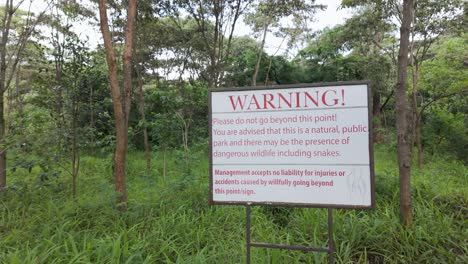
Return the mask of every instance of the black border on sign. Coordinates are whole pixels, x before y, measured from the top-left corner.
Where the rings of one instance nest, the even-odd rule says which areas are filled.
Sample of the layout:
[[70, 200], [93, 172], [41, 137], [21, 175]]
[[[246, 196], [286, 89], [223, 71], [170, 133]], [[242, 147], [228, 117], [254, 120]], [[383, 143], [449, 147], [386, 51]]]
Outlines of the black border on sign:
[[[209, 191], [209, 205], [253, 205], [274, 206], [293, 207], [316, 208], [331, 208], [354, 209], [375, 209], [374, 168], [373, 136], [372, 113], [372, 101], [370, 85], [370, 81], [347, 81], [345, 82], [310, 83], [312, 84], [305, 83], [288, 85], [267, 86], [216, 88], [209, 89], [208, 94], [208, 101], [209, 115], [208, 119], [209, 123]], [[213, 154], [212, 137], [212, 93], [215, 92], [238, 91], [248, 91], [272, 89], [305, 88], [318, 88], [330, 86], [351, 86], [354, 85], [367, 85], [368, 105], [368, 117], [369, 159], [371, 202], [371, 206], [333, 204], [321, 204], [299, 203], [271, 202], [260, 202], [238, 201], [213, 201]]]

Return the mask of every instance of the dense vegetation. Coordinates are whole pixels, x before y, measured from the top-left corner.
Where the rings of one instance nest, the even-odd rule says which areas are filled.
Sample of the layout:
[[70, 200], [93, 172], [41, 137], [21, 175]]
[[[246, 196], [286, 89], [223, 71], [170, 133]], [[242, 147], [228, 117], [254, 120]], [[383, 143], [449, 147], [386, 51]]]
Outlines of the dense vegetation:
[[[153, 153], [154, 168], [149, 173], [145, 168], [144, 155], [139, 152], [132, 153], [129, 160], [128, 187], [130, 194], [129, 211], [121, 213], [113, 209], [113, 188], [111, 179], [112, 171], [109, 157], [83, 157], [79, 185], [80, 193], [75, 201], [70, 199], [70, 181], [63, 176], [44, 182], [39, 180], [40, 168], [35, 168], [30, 172], [21, 169], [11, 175], [13, 188], [1, 194], [0, 225], [0, 261], [4, 263], [243, 263], [245, 256], [245, 208], [238, 206], [211, 206], [207, 205], [208, 183], [208, 167], [207, 154], [202, 151], [189, 153], [192, 159], [197, 161], [188, 173], [184, 168], [182, 151], [167, 152], [165, 178], [163, 174], [162, 152]], [[378, 147], [376, 153], [376, 211], [334, 210], [335, 222], [336, 262], [341, 263], [357, 262], [392, 263], [466, 263], [467, 241], [466, 219], [467, 209], [467, 170], [461, 162], [439, 155], [431, 156], [427, 166], [413, 172], [415, 228], [410, 231], [403, 228], [398, 221], [398, 176], [393, 147]], [[254, 241], [276, 242], [317, 246], [327, 246], [326, 209], [275, 209], [255, 207], [253, 211], [252, 233]], [[318, 263], [327, 261], [326, 253], [308, 253], [274, 250], [252, 249], [254, 263]]]
[[[56, 1], [33, 15], [24, 4], [15, 9], [19, 1], [7, 0], [6, 6], [0, 6], [1, 35], [0, 48], [0, 208], [0, 263], [243, 263], [245, 256], [245, 208], [236, 206], [208, 206], [208, 88], [363, 80], [371, 81], [375, 154], [376, 209], [372, 211], [356, 210], [335, 210], [336, 262], [344, 263], [467, 263], [468, 174], [466, 169], [468, 146], [467, 119], [468, 66], [467, 4], [458, 0], [437, 1], [415, 0], [407, 67], [409, 88], [406, 94], [409, 129], [405, 131], [411, 151], [411, 178], [414, 224], [408, 228], [401, 224], [399, 218], [399, 175], [397, 159], [395, 92], [398, 65], [399, 31], [402, 8], [400, 1], [388, 0], [371, 1], [357, 0], [342, 1], [342, 6], [352, 9], [354, 15], [339, 25], [312, 33], [306, 24], [325, 7], [306, 0], [282, 1], [264, 0], [212, 1], [139, 1], [134, 36], [130, 68], [118, 64], [115, 72], [120, 86], [128, 80], [130, 109], [127, 117], [128, 155], [126, 165], [126, 187], [128, 202], [120, 200], [115, 188], [115, 146], [120, 137], [116, 136], [115, 101], [109, 91], [109, 49], [99, 44], [96, 48], [74, 31], [74, 25], [86, 21], [95, 26], [97, 3], [84, 1]], [[252, 221], [253, 241], [319, 246], [327, 246], [326, 210], [307, 209], [254, 207]], [[253, 248], [252, 263], [325, 263], [327, 254], [259, 249]], [[126, 48], [125, 26], [128, 20], [124, 11], [130, 1], [110, 1], [107, 6], [112, 26], [112, 45], [119, 63]], [[282, 38], [274, 55], [266, 52], [265, 37], [268, 33]], [[252, 36], [237, 36], [233, 32], [240, 19], [251, 28]], [[297, 18], [287, 25], [283, 24], [288, 17]], [[297, 54], [281, 53], [299, 48]]]

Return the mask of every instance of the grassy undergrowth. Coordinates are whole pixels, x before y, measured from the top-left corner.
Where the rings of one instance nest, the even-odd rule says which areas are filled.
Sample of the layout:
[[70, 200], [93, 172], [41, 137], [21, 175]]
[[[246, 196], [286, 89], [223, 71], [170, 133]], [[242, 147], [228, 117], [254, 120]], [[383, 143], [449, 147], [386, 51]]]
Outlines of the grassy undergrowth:
[[[245, 208], [238, 206], [211, 206], [207, 205], [208, 191], [208, 160], [204, 153], [191, 153], [190, 170], [186, 168], [182, 154], [178, 152], [167, 153], [166, 168], [166, 177], [163, 177], [162, 153], [153, 153], [153, 168], [146, 172], [143, 152], [129, 154], [128, 176], [129, 210], [123, 214], [115, 211], [110, 158], [83, 157], [79, 181], [77, 201], [71, 199], [70, 179], [64, 176], [44, 182], [38, 181], [38, 168], [31, 171], [18, 170], [8, 176], [10, 188], [0, 194], [0, 263], [243, 263], [245, 259]], [[352, 210], [334, 210], [334, 239], [336, 248], [335, 257], [337, 263], [468, 263], [468, 220], [468, 186], [467, 171], [463, 163], [444, 157], [429, 157], [423, 170], [412, 170], [413, 201], [415, 225], [410, 232], [399, 225], [398, 206], [398, 173], [394, 153], [386, 148], [378, 147], [375, 156], [376, 209], [372, 211]], [[304, 209], [256, 207], [252, 209], [252, 240], [256, 241], [319, 246], [327, 246], [327, 215], [325, 209]], [[252, 263], [326, 263], [328, 256], [324, 253], [310, 253], [252, 248]]]

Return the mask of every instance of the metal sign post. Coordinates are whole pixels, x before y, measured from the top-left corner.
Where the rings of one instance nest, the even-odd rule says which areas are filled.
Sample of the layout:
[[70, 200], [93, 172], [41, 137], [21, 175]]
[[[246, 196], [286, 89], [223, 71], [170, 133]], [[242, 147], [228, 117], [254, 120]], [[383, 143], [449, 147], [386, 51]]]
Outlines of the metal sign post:
[[268, 248], [275, 249], [296, 250], [303, 251], [326, 252], [329, 254], [329, 263], [332, 264], [334, 263], [334, 254], [333, 231], [333, 221], [332, 208], [328, 208], [328, 248], [314, 247], [298, 245], [289, 245], [277, 244], [261, 242], [251, 242], [251, 205], [250, 203], [246, 205], [246, 263], [249, 264], [251, 263], [251, 247]]
[[328, 208], [328, 238], [329, 236], [328, 242], [329, 262], [330, 264], [334, 263], [334, 251], [333, 232], [333, 219], [332, 208]]

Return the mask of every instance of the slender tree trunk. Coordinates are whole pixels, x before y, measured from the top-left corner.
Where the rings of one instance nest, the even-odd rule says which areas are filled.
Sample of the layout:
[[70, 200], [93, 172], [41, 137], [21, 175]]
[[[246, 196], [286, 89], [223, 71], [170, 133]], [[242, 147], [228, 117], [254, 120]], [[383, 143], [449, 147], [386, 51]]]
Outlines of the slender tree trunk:
[[267, 86], [269, 81], [269, 75], [271, 68], [272, 64], [272, 60], [274, 56], [278, 53], [287, 37], [286, 35], [285, 35], [282, 40], [280, 44], [275, 52], [272, 56], [270, 56], [268, 69], [267, 70], [265, 80], [265, 86]]
[[116, 127], [116, 147], [114, 153], [114, 180], [115, 190], [118, 194], [117, 201], [117, 208], [122, 211], [126, 211], [127, 207], [126, 203], [128, 199], [127, 195], [126, 186], [126, 158], [128, 142], [128, 134], [127, 127], [124, 120], [120, 117], [115, 117]]
[[125, 31], [125, 41], [123, 57], [123, 90], [120, 89], [118, 78], [117, 63], [108, 23], [107, 12], [107, 0], [99, 0], [100, 26], [103, 37], [107, 63], [109, 72], [108, 76], [109, 80], [113, 105], [115, 123], [116, 137], [116, 145], [114, 155], [114, 176], [115, 190], [118, 194], [117, 201], [117, 208], [124, 212], [127, 208], [126, 202], [128, 200], [126, 188], [126, 157], [128, 142], [128, 118], [130, 110], [131, 88], [131, 62], [133, 43], [133, 37], [137, 0], [129, 0], [127, 14], [127, 23]]
[[[230, 53], [231, 52], [232, 40], [234, 32], [235, 27], [237, 23], [237, 21], [241, 14], [242, 13], [240, 9], [242, 1], [243, 0], [237, 0], [236, 3], [236, 7], [232, 22], [230, 31], [225, 52], [225, 56], [222, 61], [222, 67], [220, 71], [219, 82], [220, 84], [224, 83], [224, 78], [225, 70], [224, 70], [227, 63], [229, 63]], [[220, 50], [220, 54], [222, 55], [221, 48]], [[219, 46], [222, 48], [222, 45]]]
[[136, 16], [136, 10], [137, 0], [129, 0], [128, 8], [127, 13], [127, 24], [125, 30], [125, 38], [124, 51], [122, 56], [123, 72], [123, 103], [124, 115], [126, 123], [125, 124], [128, 129], [128, 125], [131, 105], [132, 81], [132, 56], [133, 52], [134, 32]]
[[145, 107], [143, 89], [143, 85], [141, 69], [137, 69], [138, 79], [138, 92], [139, 110], [141, 117], [141, 118], [143, 125], [144, 146], [145, 148], [146, 168], [149, 170], [151, 166], [150, 149], [148, 137], [147, 127], [145, 113]]
[[374, 143], [378, 143], [382, 141], [382, 130], [381, 132], [382, 126], [381, 103], [381, 99], [380, 92], [376, 91], [375, 91], [373, 95], [373, 113]]
[[90, 127], [92, 128], [91, 141], [91, 151], [94, 156], [95, 152], [95, 130], [94, 103], [94, 89], [92, 85], [90, 88], [90, 89], [89, 108], [90, 106]]
[[[62, 76], [62, 60], [63, 62], [62, 56], [61, 45], [59, 41], [58, 33], [57, 32], [55, 43], [56, 41], [55, 70], [55, 86], [56, 90], [55, 95], [55, 104], [56, 124], [58, 131], [62, 131], [65, 127], [65, 117], [63, 113], [63, 99]], [[66, 139], [62, 135], [62, 133], [59, 133], [57, 144], [60, 150], [65, 143]]]
[[184, 156], [187, 170], [189, 168], [189, 164], [188, 153], [189, 149], [188, 144], [189, 135], [189, 131], [191, 123], [191, 116], [190, 114], [186, 121], [186, 119], [184, 119], [184, 116], [178, 112], [175, 112], [176, 114], [179, 118], [181, 123], [182, 133], [182, 138], [184, 150]]
[[15, 90], [15, 102], [18, 115], [21, 119], [23, 115], [23, 103], [21, 97], [20, 84], [21, 74], [20, 76], [21, 68], [19, 65], [17, 72]]
[[421, 117], [419, 112], [417, 103], [418, 79], [419, 70], [417, 65], [413, 65], [412, 74], [413, 92], [412, 90], [413, 110], [413, 126], [411, 147], [412, 148], [415, 144], [417, 148], [417, 152], [418, 168], [422, 169], [423, 164], [423, 160], [422, 147], [420, 132], [421, 134]]
[[269, 63], [266, 74], [265, 81], [264, 85], [267, 86], [269, 82], [269, 73], [271, 69], [273, 56], [270, 56]]
[[411, 228], [413, 224], [411, 198], [410, 175], [410, 148], [408, 140], [408, 121], [407, 123], [408, 105], [406, 96], [407, 88], [407, 70], [408, 62], [409, 36], [413, 12], [413, 0], [404, 0], [403, 5], [403, 15], [402, 24], [400, 30], [400, 46], [398, 58], [398, 77], [395, 95], [396, 103], [396, 116], [397, 138], [397, 151], [399, 168], [400, 182], [400, 220], [404, 226]]
[[415, 69], [412, 69], [412, 83], [413, 87], [412, 96], [412, 128], [412, 132], [411, 149], [413, 149], [413, 146], [417, 145], [418, 166], [420, 168], [419, 160], [423, 158], [421, 156], [420, 147], [419, 149], [420, 144], [418, 132], [418, 129], [420, 125], [419, 122], [420, 118], [419, 117], [417, 101], [417, 74]]
[[[10, 54], [10, 58], [14, 59], [8, 63], [9, 67], [9, 77], [6, 76], [7, 67], [6, 58], [6, 52], [8, 40], [9, 39], [10, 27], [15, 13], [18, 9], [13, 4], [13, 0], [7, 0], [4, 6], [4, 12], [0, 28], [1, 35], [0, 38], [0, 99], [1, 103], [0, 118], [0, 190], [6, 187], [6, 157], [5, 140], [4, 140], [6, 129], [5, 131], [4, 101], [5, 91], [9, 88], [15, 72], [15, 70], [19, 63], [23, 55], [22, 53], [26, 45], [27, 41], [33, 32], [38, 22], [39, 22], [45, 11], [41, 12], [36, 18], [35, 22], [31, 23], [31, 13], [28, 12], [26, 21], [25, 30], [21, 33], [17, 42], [17, 47], [14, 54]], [[47, 6], [46, 10], [50, 7], [50, 2]]]
[[188, 128], [186, 123], [184, 123], [184, 129], [182, 137], [183, 137], [184, 153], [184, 155], [186, 167], [188, 170], [189, 166], [188, 151], [189, 151], [188, 144]]
[[72, 195], [73, 199], [76, 199], [77, 195], [77, 179], [79, 171], [80, 163], [80, 157], [77, 142], [77, 136], [78, 138], [77, 129], [77, 120], [78, 110], [76, 105], [75, 104], [74, 108], [72, 124], [72, 131], [73, 135], [72, 142]]
[[220, 32], [220, 28], [222, 21], [220, 17], [222, 11], [221, 6], [222, 4], [220, 0], [214, 0], [213, 3], [213, 11], [215, 19], [214, 28], [213, 41], [213, 45], [211, 57], [211, 81], [213, 86], [210, 86], [210, 88], [214, 87], [218, 87], [219, 68], [219, 64], [218, 55], [221, 51], [219, 50]]
[[[414, 31], [411, 31], [411, 37], [409, 45], [409, 54], [411, 70], [412, 85], [411, 102], [411, 114], [412, 112], [410, 128], [411, 134], [410, 149], [411, 157], [413, 152], [413, 147], [415, 144], [416, 123], [417, 111], [417, 98], [415, 72], [415, 62], [414, 47], [415, 43], [414, 36]], [[413, 18], [413, 24], [414, 22], [414, 16]]]
[[423, 166], [423, 151], [421, 139], [421, 124], [420, 117], [418, 114], [418, 119], [416, 125], [416, 141], [418, 153], [417, 159], [418, 157], [418, 167], [420, 170]]
[[6, 151], [4, 139], [5, 133], [4, 105], [4, 97], [6, 88], [6, 72], [7, 68], [6, 59], [6, 52], [7, 42], [9, 35], [9, 31], [12, 18], [13, 14], [13, 0], [7, 0], [4, 8], [4, 12], [2, 21], [0, 49], [0, 191], [6, 186], [7, 177], [6, 179]]
[[[13, 102], [13, 98], [11, 89], [7, 89], [6, 94], [5, 110], [6, 111], [5, 126], [5, 134], [8, 134], [9, 130], [9, 129], [11, 126], [11, 114]], [[16, 83], [16, 80], [15, 81]]]
[[[382, 87], [376, 87], [376, 89], [373, 89], [373, 117], [374, 139], [374, 143], [378, 143], [382, 141], [383, 136], [382, 133], [383, 121], [381, 96], [382, 92]], [[370, 56], [379, 56], [381, 49], [382, 35], [384, 35], [380, 32], [376, 32], [373, 37], [373, 42], [377, 45], [373, 45], [373, 47], [370, 51]]]
[[166, 176], [166, 155], [167, 147], [164, 147], [163, 158], [163, 177], [165, 180]]
[[259, 49], [257, 62], [256, 64], [252, 78], [252, 86], [256, 86], [256, 81], [259, 70], [260, 65], [263, 53], [264, 45], [265, 44], [266, 36], [268, 31], [268, 27], [270, 22], [270, 18], [267, 18], [266, 22], [265, 20], [263, 36], [260, 48]]
[[4, 108], [4, 91], [0, 89], [0, 147], [0, 190], [6, 187], [7, 182], [6, 167], [6, 150], [4, 136], [5, 138], [5, 129]]
[[410, 52], [411, 64], [412, 90], [412, 120], [411, 147], [411, 151], [416, 144], [417, 150], [417, 154], [418, 168], [422, 169], [423, 164], [422, 147], [420, 132], [421, 134], [421, 120], [420, 111], [418, 111], [417, 92], [418, 94], [419, 67], [415, 57], [414, 48], [415, 43], [414, 36], [412, 36], [411, 48]]

